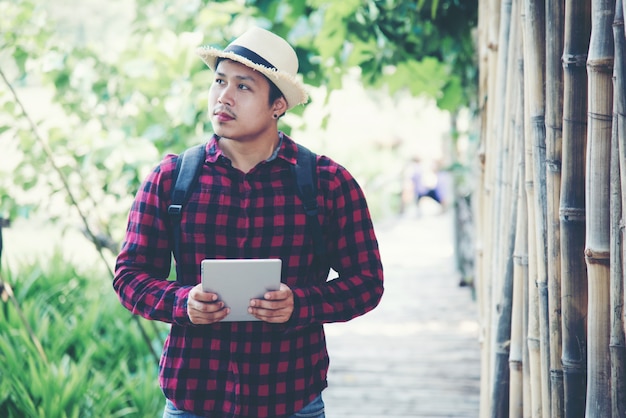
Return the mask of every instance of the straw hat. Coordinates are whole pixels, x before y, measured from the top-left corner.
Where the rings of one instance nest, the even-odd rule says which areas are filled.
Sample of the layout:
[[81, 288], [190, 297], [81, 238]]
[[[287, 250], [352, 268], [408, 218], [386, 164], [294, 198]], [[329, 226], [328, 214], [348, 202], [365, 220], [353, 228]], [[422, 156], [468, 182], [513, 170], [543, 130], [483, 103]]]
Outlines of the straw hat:
[[229, 44], [223, 51], [209, 46], [204, 46], [197, 49], [197, 53], [211, 70], [215, 71], [216, 62], [218, 58], [230, 59], [245, 65], [265, 75], [278, 87], [285, 97], [289, 109], [308, 100], [308, 96], [303, 84], [297, 79], [298, 59], [294, 49], [282, 38], [264, 29], [257, 27], [253, 27]]

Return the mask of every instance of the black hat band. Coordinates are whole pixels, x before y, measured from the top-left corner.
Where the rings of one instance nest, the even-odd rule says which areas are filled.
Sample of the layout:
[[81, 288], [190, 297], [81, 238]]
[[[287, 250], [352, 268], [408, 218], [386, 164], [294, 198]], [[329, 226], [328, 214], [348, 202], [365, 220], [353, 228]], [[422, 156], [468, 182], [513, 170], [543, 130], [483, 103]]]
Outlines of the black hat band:
[[275, 66], [274, 66], [262, 57], [251, 50], [242, 46], [236, 45], [229, 45], [223, 52], [230, 52], [234, 53], [251, 61], [255, 64], [264, 66], [273, 70], [277, 70]]

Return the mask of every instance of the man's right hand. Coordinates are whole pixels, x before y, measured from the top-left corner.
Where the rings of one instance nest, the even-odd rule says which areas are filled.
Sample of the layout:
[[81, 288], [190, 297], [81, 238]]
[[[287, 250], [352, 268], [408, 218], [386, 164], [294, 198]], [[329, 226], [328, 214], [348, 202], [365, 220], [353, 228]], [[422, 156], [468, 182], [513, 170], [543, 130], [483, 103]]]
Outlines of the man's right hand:
[[210, 324], [221, 321], [229, 314], [230, 310], [229, 308], [225, 308], [223, 302], [218, 300], [218, 294], [202, 291], [202, 285], [198, 284], [189, 293], [187, 304], [187, 313], [192, 323], [197, 325], [204, 324]]

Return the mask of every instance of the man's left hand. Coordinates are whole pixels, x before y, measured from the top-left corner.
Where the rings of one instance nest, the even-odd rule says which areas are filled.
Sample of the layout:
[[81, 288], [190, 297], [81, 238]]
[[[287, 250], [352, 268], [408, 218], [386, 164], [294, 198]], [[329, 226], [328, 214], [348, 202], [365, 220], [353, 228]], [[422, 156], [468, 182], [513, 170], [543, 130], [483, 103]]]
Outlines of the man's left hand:
[[248, 312], [260, 320], [271, 323], [286, 323], [290, 318], [294, 309], [294, 300], [292, 291], [286, 284], [281, 283], [279, 290], [265, 293], [264, 299], [251, 299]]

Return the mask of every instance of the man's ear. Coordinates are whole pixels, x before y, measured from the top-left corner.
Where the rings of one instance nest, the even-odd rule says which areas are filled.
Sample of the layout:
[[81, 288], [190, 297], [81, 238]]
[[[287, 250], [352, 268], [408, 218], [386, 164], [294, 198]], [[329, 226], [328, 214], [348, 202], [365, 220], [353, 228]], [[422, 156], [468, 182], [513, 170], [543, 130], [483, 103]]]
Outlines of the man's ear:
[[287, 111], [287, 102], [283, 95], [275, 100], [272, 106], [273, 113], [278, 115], [281, 116]]

